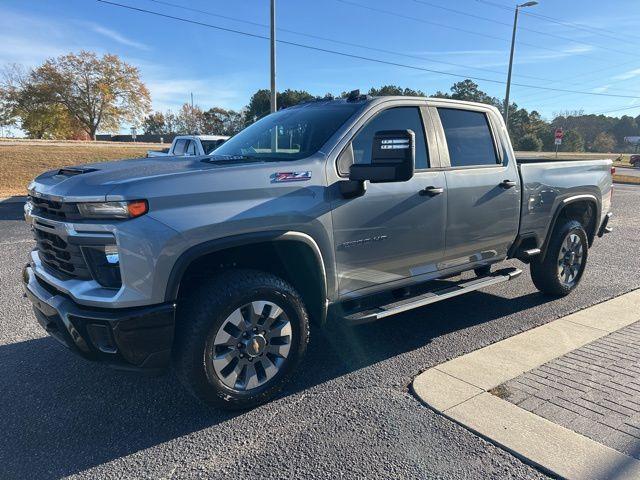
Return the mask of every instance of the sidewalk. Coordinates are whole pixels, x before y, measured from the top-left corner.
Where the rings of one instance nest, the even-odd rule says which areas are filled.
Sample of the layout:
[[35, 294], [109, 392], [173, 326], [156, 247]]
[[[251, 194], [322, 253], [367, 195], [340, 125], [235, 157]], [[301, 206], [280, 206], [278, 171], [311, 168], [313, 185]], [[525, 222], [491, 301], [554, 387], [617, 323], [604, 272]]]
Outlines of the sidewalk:
[[414, 392], [426, 405], [511, 452], [515, 455], [553, 475], [574, 479], [639, 479], [640, 472], [640, 289], [602, 303], [439, 365], [419, 375], [413, 382]]

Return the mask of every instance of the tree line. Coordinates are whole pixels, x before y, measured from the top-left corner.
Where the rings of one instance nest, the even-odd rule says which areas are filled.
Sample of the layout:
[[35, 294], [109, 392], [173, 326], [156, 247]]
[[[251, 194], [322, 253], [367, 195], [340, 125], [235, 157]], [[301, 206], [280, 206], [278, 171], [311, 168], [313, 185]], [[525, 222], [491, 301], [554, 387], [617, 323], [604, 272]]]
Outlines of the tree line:
[[107, 54], [99, 57], [93, 52], [82, 51], [46, 60], [43, 64], [35, 68], [27, 68], [19, 64], [5, 66], [0, 79], [0, 125], [4, 127], [16, 125], [31, 138], [76, 139], [94, 139], [98, 130], [118, 131], [123, 123], [133, 123], [149, 112], [151, 103], [150, 93], [140, 78], [139, 70], [123, 61], [117, 55]]
[[[270, 90], [260, 89], [251, 96], [247, 105], [239, 111], [214, 106], [205, 110], [198, 105], [184, 104], [178, 111], [152, 112], [150, 93], [142, 81], [137, 68], [128, 64], [115, 55], [106, 54], [101, 57], [91, 52], [82, 51], [46, 60], [41, 66], [30, 68], [15, 64], [4, 67], [0, 80], [0, 127], [17, 126], [30, 138], [71, 139], [94, 139], [97, 131], [116, 133], [125, 125], [139, 126], [146, 134], [166, 135], [173, 134], [210, 134], [233, 135], [270, 112]], [[581, 111], [559, 113], [550, 121], [545, 119], [535, 110], [529, 111], [513, 103], [509, 107], [509, 132], [516, 149], [526, 151], [554, 150], [554, 129], [562, 127], [564, 131], [562, 151], [625, 152], [635, 149], [623, 139], [629, 136], [640, 136], [640, 116], [609, 117], [604, 115], [585, 114]], [[495, 106], [502, 112], [504, 107], [501, 100], [482, 91], [476, 83], [468, 79], [453, 84], [448, 92], [437, 91], [430, 96], [486, 103]], [[278, 108], [284, 108], [319, 98], [335, 98], [331, 93], [319, 97], [304, 90], [288, 89], [277, 93]], [[407, 96], [429, 96], [422, 90], [387, 85], [377, 88], [371, 88], [367, 93], [372, 96], [402, 95]], [[341, 92], [337, 97], [347, 96], [348, 92]]]

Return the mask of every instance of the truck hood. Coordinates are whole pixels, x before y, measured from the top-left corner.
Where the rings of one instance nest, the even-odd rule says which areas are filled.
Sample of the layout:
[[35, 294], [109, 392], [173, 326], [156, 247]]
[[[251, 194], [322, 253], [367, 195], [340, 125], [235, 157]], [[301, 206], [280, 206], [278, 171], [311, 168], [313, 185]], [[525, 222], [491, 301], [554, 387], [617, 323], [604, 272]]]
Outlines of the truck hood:
[[179, 175], [198, 171], [224, 168], [224, 166], [202, 161], [203, 157], [184, 157], [164, 156], [155, 158], [133, 159], [87, 164], [48, 171], [37, 177], [29, 186], [29, 193], [67, 201], [97, 201], [104, 200], [106, 196], [120, 185], [170, 175]]

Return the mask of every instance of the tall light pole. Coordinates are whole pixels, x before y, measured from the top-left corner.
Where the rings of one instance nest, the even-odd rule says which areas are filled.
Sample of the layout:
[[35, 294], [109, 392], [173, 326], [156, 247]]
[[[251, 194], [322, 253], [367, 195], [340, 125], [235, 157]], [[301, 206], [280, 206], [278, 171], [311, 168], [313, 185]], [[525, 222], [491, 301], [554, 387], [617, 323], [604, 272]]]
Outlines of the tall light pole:
[[504, 117], [505, 123], [508, 130], [509, 104], [510, 90], [514, 55], [517, 25], [519, 10], [521, 8], [531, 7], [536, 5], [539, 3], [536, 1], [531, 1], [518, 5], [516, 5], [515, 12], [512, 36], [511, 45], [509, 65], [508, 69], [508, 73], [504, 106]]
[[271, 0], [270, 3], [270, 83], [271, 95], [270, 110], [272, 114], [277, 111], [276, 75], [276, 37], [275, 0]]

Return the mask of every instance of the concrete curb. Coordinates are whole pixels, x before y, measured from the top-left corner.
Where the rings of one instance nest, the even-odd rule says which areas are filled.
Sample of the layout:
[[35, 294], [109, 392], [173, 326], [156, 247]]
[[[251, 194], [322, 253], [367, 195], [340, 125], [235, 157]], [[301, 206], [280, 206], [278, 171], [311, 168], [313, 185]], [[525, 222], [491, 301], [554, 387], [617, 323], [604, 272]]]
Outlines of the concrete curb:
[[531, 413], [493, 395], [489, 391], [507, 381], [595, 340], [640, 320], [640, 289], [631, 292], [459, 357], [427, 370], [414, 379], [412, 386], [416, 396], [429, 407], [543, 470], [560, 477], [572, 479], [596, 478], [601, 479], [640, 479], [640, 461]]

